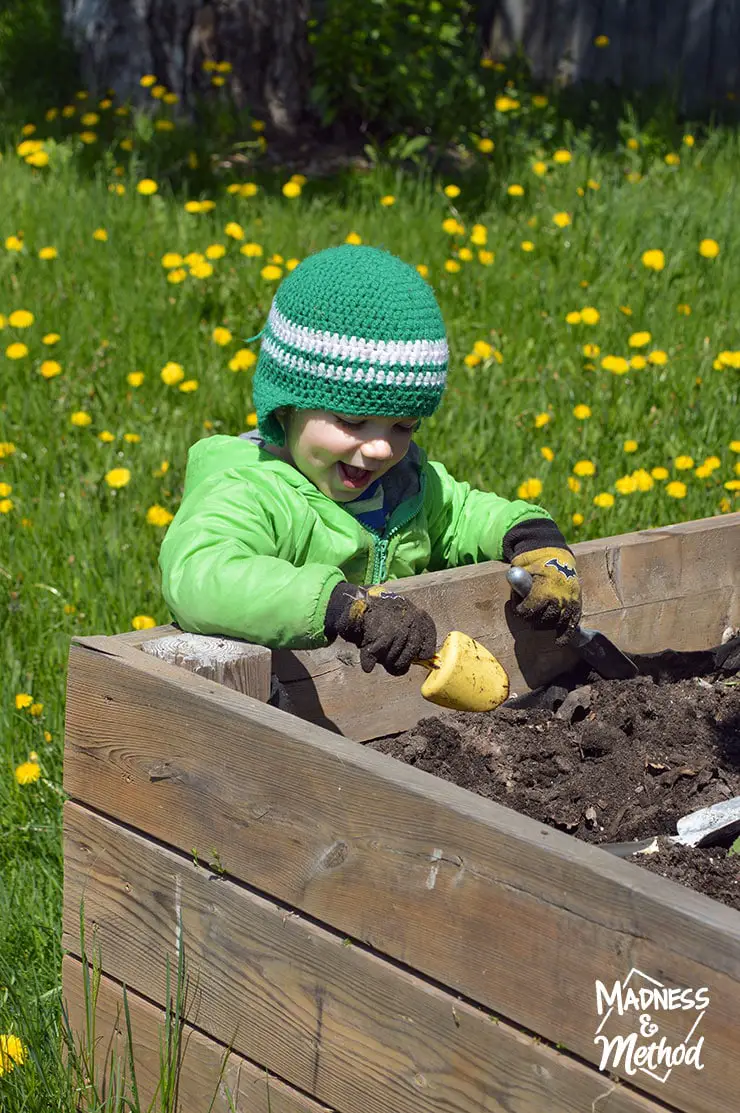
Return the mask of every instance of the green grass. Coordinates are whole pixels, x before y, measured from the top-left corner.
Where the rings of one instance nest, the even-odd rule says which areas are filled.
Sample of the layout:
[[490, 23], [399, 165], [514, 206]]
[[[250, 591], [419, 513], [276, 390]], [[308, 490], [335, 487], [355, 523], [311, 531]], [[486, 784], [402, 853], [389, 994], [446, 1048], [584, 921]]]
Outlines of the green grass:
[[[0, 314], [26, 309], [35, 317], [29, 328], [0, 331], [0, 441], [16, 446], [0, 460], [0, 482], [12, 487], [0, 518], [0, 663], [4, 679], [0, 713], [0, 1032], [21, 1034], [31, 1054], [0, 1081], [0, 1106], [17, 1111], [73, 1108], [58, 1060], [61, 872], [60, 825], [65, 671], [70, 635], [126, 631], [137, 614], [168, 621], [159, 592], [157, 553], [165, 529], [147, 524], [147, 509], [156, 504], [174, 513], [181, 493], [188, 447], [209, 432], [240, 434], [251, 412], [250, 371], [231, 372], [229, 358], [264, 322], [276, 284], [261, 277], [261, 269], [275, 253], [288, 260], [343, 241], [350, 231], [428, 270], [447, 322], [452, 356], [448, 393], [438, 415], [424, 423], [418, 440], [459, 478], [511, 497], [528, 478], [542, 482], [539, 498], [573, 541], [708, 516], [737, 507], [737, 442], [738, 371], [716, 363], [719, 352], [740, 349], [738, 191], [739, 143], [732, 130], [704, 129], [693, 148], [681, 144], [682, 129], [640, 134], [637, 152], [568, 129], [552, 108], [533, 110], [524, 95], [520, 114], [491, 114], [494, 155], [481, 155], [471, 141], [461, 168], [436, 180], [422, 168], [386, 166], [305, 183], [301, 196], [289, 201], [280, 190], [286, 179], [258, 160], [251, 175], [260, 190], [250, 199], [227, 194], [231, 170], [208, 171], [209, 134], [154, 133], [149, 122], [102, 114], [98, 141], [88, 148], [75, 139], [79, 119], [34, 120], [50, 154], [50, 165], [36, 171], [14, 152], [19, 133], [4, 152], [0, 177]], [[209, 277], [170, 284], [160, 261], [165, 252], [203, 251], [218, 242], [227, 249]], [[645, 352], [664, 351], [668, 361], [616, 376], [600, 366], [605, 355], [630, 357], [629, 336], [640, 329], [652, 333]], [[484, 224], [495, 263], [484, 267], [476, 254], [451, 274], [444, 265], [466, 246], [474, 223]], [[649, 490], [620, 495], [615, 483], [636, 470], [667, 469]], [[159, 371], [172, 360], [199, 386], [189, 394], [163, 384]], [[263, 258], [246, 258], [224, 230], [229, 220], [241, 223], [246, 240], [263, 246]], [[34, 751], [42, 778], [20, 786], [13, 772]], [[599, 310], [598, 325], [568, 324], [565, 315], [588, 305]], [[202, 195], [217, 202], [212, 213], [189, 215], [182, 203]], [[666, 266], [659, 274], [641, 265], [645, 249], [663, 250]], [[500, 353], [469, 367], [464, 360], [481, 340]], [[117, 467], [130, 469], [130, 483], [113, 491], [104, 476]], [[570, 489], [574, 465], [591, 460], [596, 474]], [[717, 259], [700, 258], [697, 244], [709, 236], [721, 245]], [[38, 372], [43, 359], [57, 359], [64, 371], [48, 381]], [[140, 196], [135, 184], [150, 175], [160, 184], [155, 196]], [[15, 706], [21, 692], [44, 704], [39, 715]], [[211, 340], [214, 327], [227, 326], [235, 339], [225, 348]], [[548, 161], [562, 141], [574, 155], [567, 166]], [[28, 345], [28, 356], [12, 361], [3, 354], [13, 342]], [[463, 222], [464, 235], [448, 235], [440, 225], [451, 216]], [[561, 230], [550, 219], [559, 210], [572, 214], [572, 224]], [[2, 248], [5, 238], [23, 233], [21, 253]], [[592, 501], [600, 492], [614, 495], [614, 506], [601, 509]], [[715, 455], [720, 465], [697, 477], [695, 467]], [[685, 482], [685, 498], [668, 497], [670, 481]], [[542, 180], [530, 168], [542, 156], [551, 168]], [[589, 405], [592, 417], [579, 422], [572, 414], [576, 404]], [[601, 356], [585, 360], [584, 343], [599, 344]], [[133, 153], [118, 146], [123, 132], [134, 135]], [[78, 410], [91, 415], [85, 428], [69, 422]], [[674, 460], [687, 454], [696, 466], [678, 470]], [[669, 150], [680, 151], [679, 167], [664, 164]], [[37, 251], [55, 247], [59, 257], [43, 262]], [[512, 182], [524, 185], [523, 198], [507, 196]], [[187, 165], [191, 146], [199, 150], [199, 167]], [[462, 191], [453, 201], [442, 192], [451, 183]], [[136, 370], [145, 378], [135, 389], [126, 380]], [[41, 343], [53, 331], [62, 337], [53, 348]], [[544, 412], [551, 421], [536, 429], [535, 416]], [[96, 228], [107, 230], [106, 243], [92, 238]], [[637, 440], [637, 451], [625, 453], [624, 441]], [[626, 120], [622, 140], [636, 129]]]

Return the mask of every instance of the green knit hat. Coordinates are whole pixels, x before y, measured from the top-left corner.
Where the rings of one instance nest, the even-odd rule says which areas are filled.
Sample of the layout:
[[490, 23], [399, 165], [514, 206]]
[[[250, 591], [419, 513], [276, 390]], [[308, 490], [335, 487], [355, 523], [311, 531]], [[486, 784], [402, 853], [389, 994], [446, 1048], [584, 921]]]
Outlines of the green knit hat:
[[445, 387], [448, 363], [448, 350], [443, 319], [433, 291], [414, 268], [388, 252], [377, 248], [344, 244], [308, 256], [283, 280], [275, 294], [265, 327], [253, 383], [253, 399], [260, 431], [268, 443], [284, 444], [284, 433], [273, 411], [282, 406], [332, 410], [347, 414], [389, 416], [427, 416], [438, 407]]

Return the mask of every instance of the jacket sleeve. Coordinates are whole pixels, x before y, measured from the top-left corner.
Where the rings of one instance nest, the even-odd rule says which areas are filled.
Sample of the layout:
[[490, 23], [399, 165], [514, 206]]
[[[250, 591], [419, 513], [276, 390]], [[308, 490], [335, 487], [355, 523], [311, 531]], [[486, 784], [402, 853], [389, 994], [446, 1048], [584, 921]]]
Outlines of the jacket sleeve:
[[334, 587], [346, 577], [337, 566], [312, 563], [297, 567], [290, 561], [294, 523], [282, 522], [274, 507], [261, 504], [259, 490], [241, 481], [222, 479], [204, 496], [199, 490], [197, 500], [184, 500], [164, 539], [159, 553], [163, 595], [177, 623], [186, 631], [235, 637], [274, 648], [313, 648], [329, 644], [323, 629], [328, 599]]
[[562, 535], [549, 514], [544, 508], [523, 500], [509, 500], [493, 493], [471, 488], [469, 483], [456, 481], [441, 463], [428, 460], [425, 502], [431, 547], [430, 571], [490, 560], [511, 560], [513, 555], [548, 544], [565, 545]]

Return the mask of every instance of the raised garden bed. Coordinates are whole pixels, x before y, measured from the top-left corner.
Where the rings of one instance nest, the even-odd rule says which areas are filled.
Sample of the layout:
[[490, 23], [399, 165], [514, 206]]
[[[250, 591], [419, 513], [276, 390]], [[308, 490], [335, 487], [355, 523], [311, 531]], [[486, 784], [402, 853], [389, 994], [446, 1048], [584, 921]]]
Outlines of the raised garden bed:
[[[273, 654], [268, 649], [218, 638], [185, 636], [172, 627], [113, 637], [77, 638], [70, 651], [64, 785], [71, 799], [65, 804], [64, 993], [74, 1028], [84, 1028], [78, 914], [82, 900], [89, 939], [94, 933], [102, 959], [99, 1035], [117, 1045], [126, 1029], [116, 1011], [127, 986], [143, 1101], [152, 1095], [157, 1076], [168, 961], [182, 942], [191, 983], [180, 1101], [184, 1111], [207, 1111], [225, 1048], [233, 1050], [213, 1110], [244, 1113], [709, 1113], [736, 1108], [740, 1090], [740, 913], [718, 901], [590, 844], [585, 810], [617, 818], [605, 788], [583, 811], [585, 840], [373, 748], [382, 737], [419, 729], [420, 719], [439, 719], [441, 735], [459, 726], [459, 716], [430, 707], [418, 694], [423, 673], [397, 678], [360, 672], [353, 647]], [[602, 629], [628, 652], [696, 651], [718, 645], [726, 627], [740, 625], [740, 514], [576, 545], [586, 601], [586, 624]], [[518, 694], [548, 683], [578, 662], [517, 622], [507, 604], [506, 566], [491, 562], [393, 583], [434, 612], [440, 634], [459, 628], [480, 640], [503, 661]], [[644, 1063], [603, 1061], [596, 1031], [646, 1042], [639, 1018], [652, 1011], [660, 1034], [673, 1049], [701, 1038], [701, 1070], [687, 1063], [649, 1070]], [[686, 1008], [610, 1010], [596, 985], [686, 993]], [[692, 749], [686, 736], [686, 764], [701, 762], [703, 773], [679, 775], [675, 794], [719, 766], [705, 747]], [[670, 754], [640, 751], [641, 777], [673, 773], [680, 739]], [[697, 715], [706, 702], [728, 709], [736, 694], [698, 686]], [[267, 703], [275, 674], [292, 702], [293, 714]], [[618, 685], [607, 718], [618, 729]], [[602, 705], [599, 683], [591, 686], [594, 707]], [[645, 758], [670, 770], [645, 770]], [[583, 732], [588, 716], [566, 729]], [[715, 774], [697, 793], [723, 780]]]

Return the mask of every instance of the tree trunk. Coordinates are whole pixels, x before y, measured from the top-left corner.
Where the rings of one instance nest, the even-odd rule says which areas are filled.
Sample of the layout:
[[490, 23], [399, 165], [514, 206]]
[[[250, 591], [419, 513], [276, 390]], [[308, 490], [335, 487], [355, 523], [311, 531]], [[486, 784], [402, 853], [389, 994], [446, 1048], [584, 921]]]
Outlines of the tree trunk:
[[184, 107], [191, 105], [195, 95], [210, 86], [210, 75], [202, 69], [205, 61], [230, 62], [233, 69], [227, 80], [237, 106], [248, 107], [278, 134], [293, 136], [306, 118], [310, 64], [306, 27], [310, 0], [61, 0], [65, 27], [80, 55], [84, 80], [96, 95], [111, 87], [119, 97], [142, 101], [147, 97], [138, 82], [148, 72], [181, 97]]

